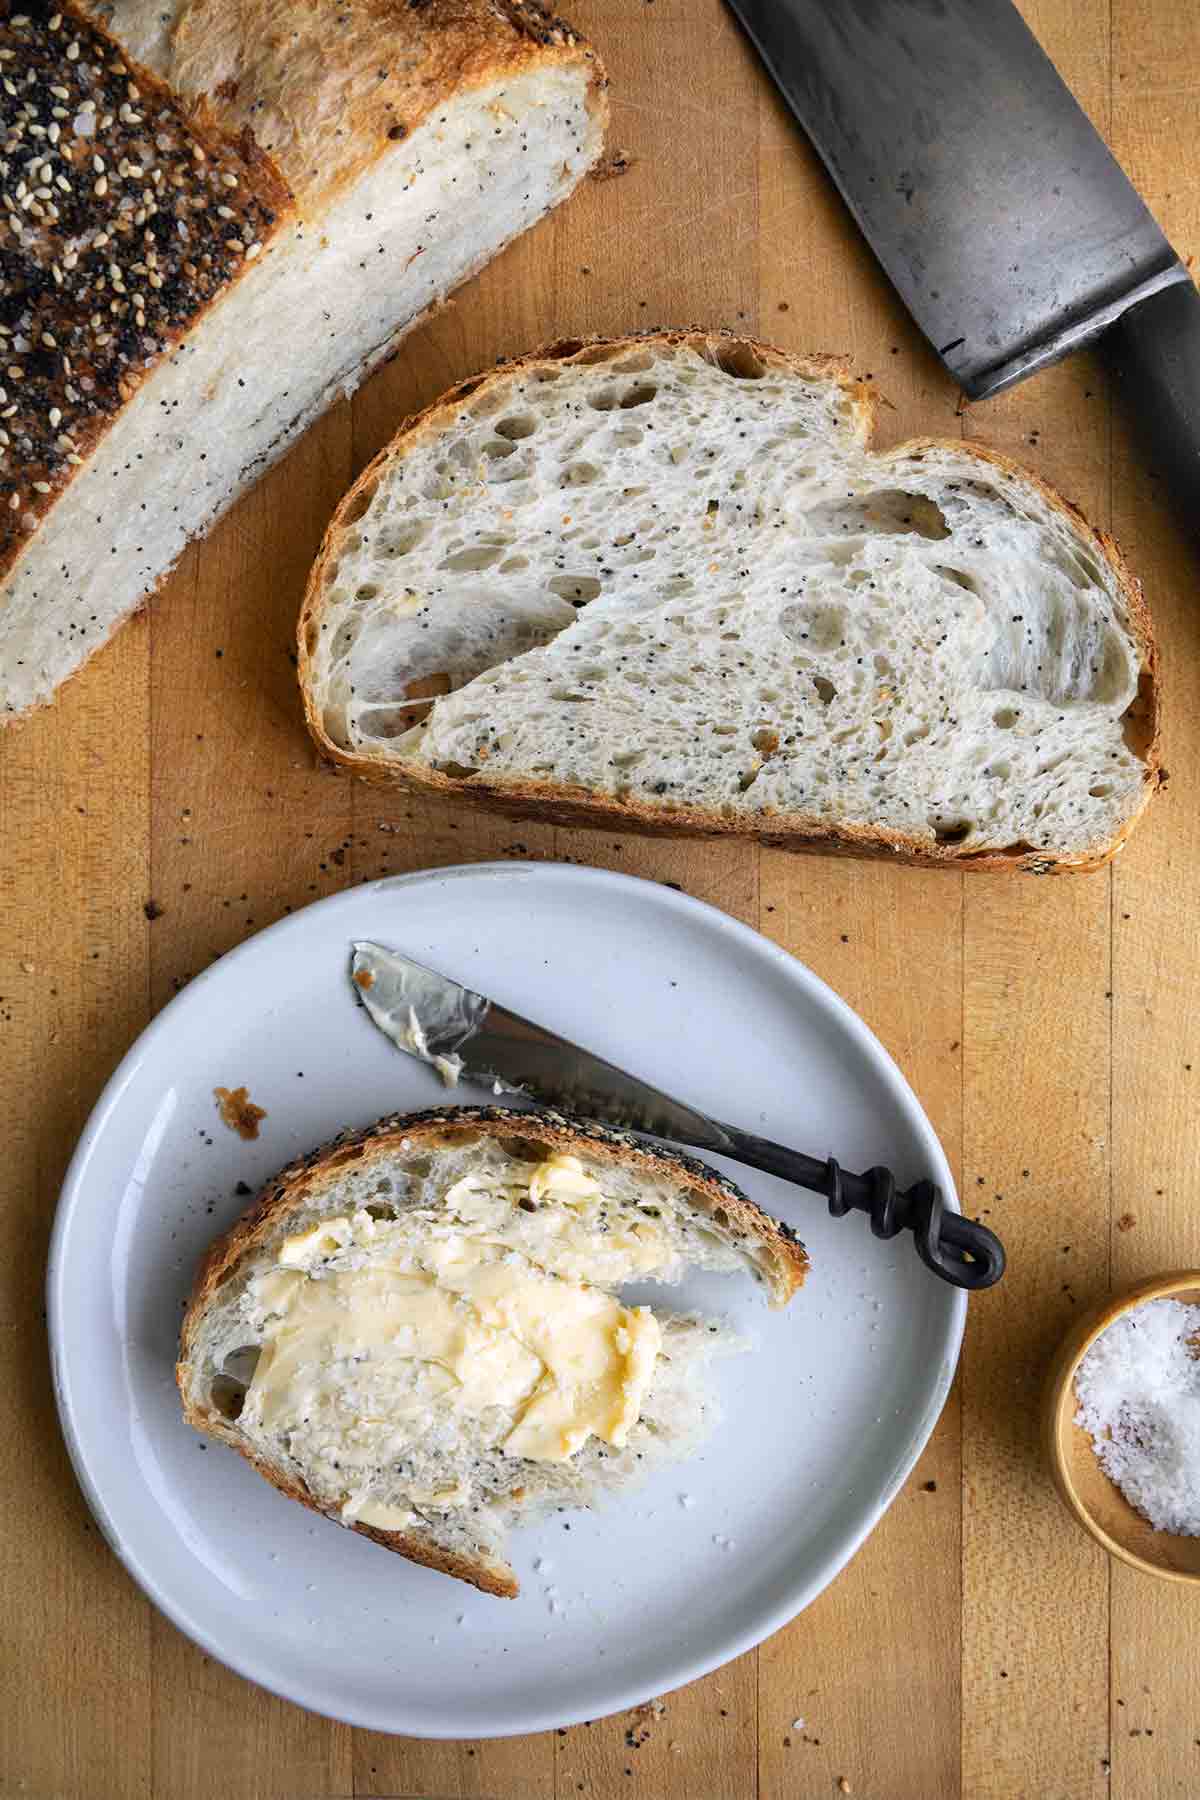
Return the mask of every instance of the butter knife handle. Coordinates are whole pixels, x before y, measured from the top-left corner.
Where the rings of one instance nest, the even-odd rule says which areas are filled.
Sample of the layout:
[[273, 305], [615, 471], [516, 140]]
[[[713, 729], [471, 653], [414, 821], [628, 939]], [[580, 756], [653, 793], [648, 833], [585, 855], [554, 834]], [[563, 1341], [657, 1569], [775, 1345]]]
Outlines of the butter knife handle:
[[1142, 440], [1152, 474], [1160, 477], [1174, 498], [1180, 520], [1194, 537], [1200, 537], [1200, 294], [1189, 277], [1166, 286], [1129, 309], [1098, 341], [1124, 399], [1126, 410]]
[[842, 1217], [852, 1209], [868, 1213], [874, 1235], [887, 1240], [906, 1230], [912, 1232], [918, 1254], [931, 1272], [952, 1285], [976, 1292], [995, 1284], [1003, 1274], [1007, 1259], [1001, 1242], [986, 1226], [945, 1208], [939, 1188], [929, 1180], [918, 1181], [907, 1189], [899, 1189], [892, 1171], [879, 1165], [860, 1175], [842, 1169], [833, 1157], [822, 1161], [728, 1126], [721, 1126], [729, 1142], [724, 1152], [736, 1159], [825, 1196], [833, 1217]]

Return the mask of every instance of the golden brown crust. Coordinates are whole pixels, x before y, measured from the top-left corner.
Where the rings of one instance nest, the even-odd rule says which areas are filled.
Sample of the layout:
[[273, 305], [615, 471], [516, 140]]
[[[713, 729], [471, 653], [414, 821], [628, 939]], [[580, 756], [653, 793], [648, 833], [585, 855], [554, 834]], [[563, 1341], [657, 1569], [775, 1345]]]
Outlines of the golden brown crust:
[[369, 782], [421, 792], [468, 797], [487, 811], [576, 827], [626, 830], [651, 836], [742, 836], [774, 848], [874, 858], [910, 866], [1042, 874], [1098, 870], [1120, 850], [1165, 776], [1161, 768], [1158, 651], [1141, 584], [1131, 573], [1115, 540], [1091, 526], [1079, 508], [1040, 477], [1006, 455], [969, 440], [914, 439], [882, 455], [892, 462], [928, 450], [970, 455], [1029, 486], [1095, 548], [1116, 577], [1142, 662], [1139, 694], [1126, 725], [1147, 768], [1140, 803], [1113, 838], [1075, 853], [1052, 852], [1023, 843], [980, 852], [883, 827], [829, 823], [800, 813], [722, 815], [705, 808], [616, 799], [554, 783], [483, 774], [462, 777], [343, 749], [327, 735], [310, 673], [327, 569], [337, 556], [344, 533], [364, 511], [385, 468], [417, 448], [465, 398], [511, 378], [514, 372], [552, 359], [569, 363], [617, 356], [638, 343], [690, 344], [713, 356], [741, 351], [804, 377], [837, 379], [850, 398], [864, 448], [869, 444], [881, 399], [874, 387], [854, 379], [847, 359], [830, 356], [800, 356], [737, 334], [691, 329], [618, 338], [561, 340], [461, 384], [401, 424], [394, 440], [369, 464], [342, 501], [325, 534], [308, 582], [298, 624], [298, 666], [306, 723], [326, 759]]
[[4, 178], [0, 222], [0, 447], [0, 574], [10, 568], [148, 372], [244, 273], [292, 210], [288, 187], [248, 134], [223, 131], [201, 110], [189, 113], [157, 77], [130, 61], [116, 40], [65, 1], [61, 9], [8, 13], [0, 21], [0, 49], [6, 78], [0, 96]]
[[[283, 1494], [340, 1523], [337, 1506], [320, 1502], [302, 1483], [261, 1460], [223, 1414], [195, 1398], [195, 1344], [205, 1311], [223, 1282], [277, 1230], [282, 1220], [303, 1208], [336, 1169], [353, 1164], [365, 1166], [416, 1147], [463, 1143], [481, 1135], [530, 1141], [548, 1151], [584, 1151], [593, 1159], [668, 1177], [685, 1188], [689, 1202], [709, 1212], [723, 1211], [727, 1224], [758, 1241], [770, 1256], [772, 1304], [785, 1304], [803, 1283], [809, 1267], [807, 1252], [791, 1230], [762, 1211], [725, 1178], [689, 1157], [645, 1147], [624, 1133], [548, 1113], [530, 1113], [493, 1107], [445, 1109], [383, 1121], [296, 1160], [265, 1186], [247, 1211], [210, 1246], [198, 1269], [182, 1325], [176, 1375], [186, 1421], [236, 1450]], [[387, 1531], [355, 1521], [352, 1528], [409, 1560], [458, 1577], [493, 1595], [513, 1597], [519, 1585], [507, 1564], [481, 1554], [477, 1560], [453, 1554], [419, 1531]]]
[[377, 160], [400, 147], [453, 92], [490, 86], [532, 68], [585, 63], [591, 68], [589, 105], [603, 114], [605, 75], [597, 55], [569, 25], [532, 0], [340, 0], [301, 5], [295, 0], [176, 0], [167, 31], [157, 27], [163, 0], [116, 0], [115, 25], [155, 39], [154, 67], [190, 101], [203, 97], [229, 129], [251, 129], [261, 147], [277, 161], [307, 217], [321, 211]]

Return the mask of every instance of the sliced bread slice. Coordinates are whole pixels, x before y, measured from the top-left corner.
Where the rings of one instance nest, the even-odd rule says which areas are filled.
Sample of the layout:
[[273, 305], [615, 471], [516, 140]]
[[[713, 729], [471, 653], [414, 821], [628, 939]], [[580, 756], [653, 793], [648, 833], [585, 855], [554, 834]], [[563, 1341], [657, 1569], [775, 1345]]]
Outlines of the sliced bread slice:
[[691, 332], [554, 347], [456, 389], [407, 425], [352, 489], [332, 522], [311, 578], [300, 622], [301, 679], [309, 725], [326, 754], [360, 774], [565, 820], [667, 831], [740, 832], [785, 845], [884, 854], [913, 862], [1042, 870], [1096, 866], [1117, 849], [1159, 782], [1154, 640], [1140, 589], [1112, 543], [1034, 475], [976, 444], [920, 440], [879, 455], [869, 449], [875, 394], [833, 359], [800, 358], [730, 335]]
[[745, 1346], [720, 1321], [621, 1306], [614, 1290], [626, 1281], [678, 1282], [690, 1268], [749, 1273], [764, 1283], [772, 1304], [783, 1305], [803, 1281], [808, 1262], [802, 1245], [723, 1178], [687, 1157], [647, 1149], [626, 1135], [551, 1114], [461, 1107], [384, 1121], [286, 1169], [206, 1255], [183, 1324], [177, 1377], [188, 1422], [238, 1451], [281, 1492], [407, 1557], [507, 1597], [519, 1589], [503, 1548], [509, 1527], [628, 1488], [655, 1465], [688, 1455], [715, 1417], [703, 1365], [718, 1351]]
[[0, 725], [47, 699], [156, 588], [184, 550], [336, 399], [350, 393], [419, 318], [572, 190], [600, 153], [606, 106], [603, 73], [588, 47], [532, 0], [308, 0], [291, 7], [268, 0], [65, 0], [61, 8], [36, 6], [0, 19], [7, 202], [0, 371]]

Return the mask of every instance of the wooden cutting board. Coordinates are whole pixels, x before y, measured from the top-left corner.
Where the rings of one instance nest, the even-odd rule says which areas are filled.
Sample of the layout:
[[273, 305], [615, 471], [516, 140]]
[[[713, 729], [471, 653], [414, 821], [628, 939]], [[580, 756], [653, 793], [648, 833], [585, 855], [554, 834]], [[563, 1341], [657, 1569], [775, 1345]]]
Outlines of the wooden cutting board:
[[[1139, 1275], [1200, 1261], [1200, 954], [1200, 556], [1178, 536], [1134, 457], [1099, 370], [1080, 358], [968, 413], [887, 287], [719, 0], [575, 0], [573, 16], [607, 58], [613, 82], [612, 148], [629, 156], [627, 173], [586, 189], [470, 286], [348, 405], [339, 406], [180, 568], [166, 591], [44, 714], [0, 737], [0, 1087], [5, 1103], [0, 1350], [7, 1409], [0, 1544], [0, 1795], [308, 1800], [326, 1796], [487, 1796], [491, 1800], [745, 1800], [846, 1793], [888, 1800], [1103, 1796], [1134, 1800], [1200, 1792], [1196, 1596], [1109, 1564], [1062, 1510], [1037, 1457], [1036, 1412], [1041, 1372], [1076, 1310]], [[56, 1193], [74, 1139], [112, 1066], [156, 1009], [215, 957], [289, 909], [384, 872], [492, 857], [574, 859], [671, 881], [760, 928], [828, 979], [881, 1035], [920, 1094], [955, 1164], [964, 1198], [1006, 1237], [1011, 1269], [1001, 1289], [975, 1300], [958, 1390], [909, 1485], [860, 1556], [812, 1608], [765, 1646], [647, 1713], [515, 1742], [439, 1744], [390, 1739], [332, 1724], [250, 1687], [199, 1652], [152, 1609], [105, 1548], [76, 1488], [57, 1432], [43, 1335], [42, 1270]], [[735, 844], [674, 844], [489, 820], [467, 808], [384, 796], [319, 768], [300, 725], [291, 645], [304, 573], [336, 499], [400, 419], [459, 378], [553, 336], [688, 322], [742, 327], [789, 348], [848, 352], [888, 399], [883, 436], [974, 434], [1029, 462], [1117, 534], [1144, 582], [1162, 636], [1171, 787], [1112, 871], [1043, 882], [806, 860]], [[1200, 248], [1200, 8], [1174, 0], [1027, 0], [1029, 21], [1183, 255]]]

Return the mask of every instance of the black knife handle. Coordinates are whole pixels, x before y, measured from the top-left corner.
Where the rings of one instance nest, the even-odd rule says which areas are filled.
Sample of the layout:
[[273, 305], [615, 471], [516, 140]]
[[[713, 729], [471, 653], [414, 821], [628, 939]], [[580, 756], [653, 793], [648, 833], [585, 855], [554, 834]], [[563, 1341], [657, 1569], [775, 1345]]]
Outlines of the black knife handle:
[[825, 1196], [832, 1216], [841, 1217], [853, 1209], [868, 1213], [874, 1235], [887, 1240], [906, 1230], [912, 1231], [919, 1257], [936, 1276], [967, 1291], [978, 1291], [994, 1285], [1004, 1273], [1007, 1258], [1001, 1242], [986, 1226], [945, 1208], [939, 1189], [929, 1180], [920, 1180], [907, 1189], [900, 1189], [891, 1170], [877, 1166], [860, 1175], [843, 1169], [832, 1156], [823, 1161], [725, 1125], [719, 1127], [728, 1140], [719, 1146], [723, 1153]]
[[1186, 529], [1200, 537], [1200, 294], [1190, 279], [1176, 281], [1132, 307], [1098, 341], [1148, 455], [1151, 469], [1169, 487]]

